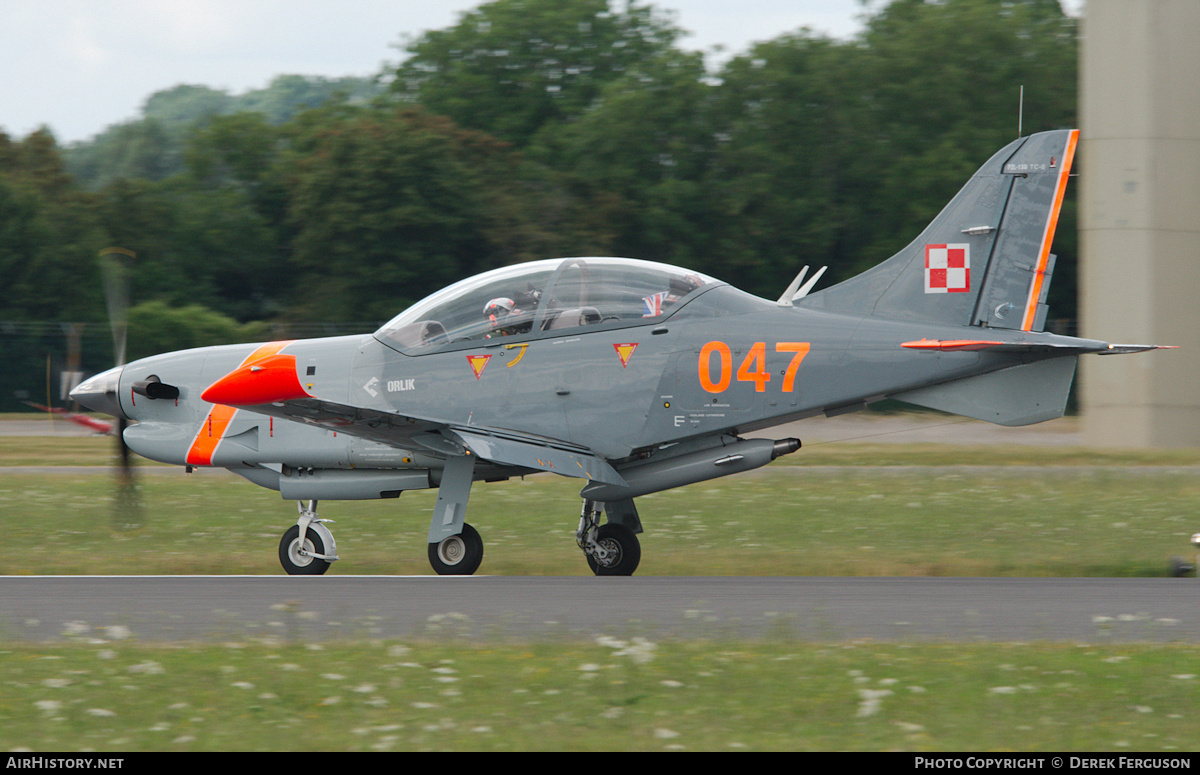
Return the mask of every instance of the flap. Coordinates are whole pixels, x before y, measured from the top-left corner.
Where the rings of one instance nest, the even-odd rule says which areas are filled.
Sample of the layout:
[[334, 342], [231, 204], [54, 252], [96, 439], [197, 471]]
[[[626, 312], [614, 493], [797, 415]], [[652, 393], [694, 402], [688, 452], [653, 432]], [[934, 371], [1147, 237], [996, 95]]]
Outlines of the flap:
[[628, 483], [610, 465], [586, 448], [531, 436], [476, 428], [455, 427], [452, 431], [471, 452], [483, 459], [504, 464], [546, 471], [566, 476], [624, 486]]

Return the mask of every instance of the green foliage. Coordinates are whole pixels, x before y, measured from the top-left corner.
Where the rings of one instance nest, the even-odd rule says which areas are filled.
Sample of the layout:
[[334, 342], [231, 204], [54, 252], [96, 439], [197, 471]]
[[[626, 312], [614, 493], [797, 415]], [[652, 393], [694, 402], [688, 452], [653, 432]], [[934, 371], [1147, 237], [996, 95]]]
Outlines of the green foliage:
[[857, 117], [861, 56], [860, 50], [803, 32], [759, 44], [746, 55], [733, 59], [723, 70], [719, 109], [721, 142], [711, 178], [713, 185], [722, 185], [720, 251], [755, 288], [774, 288], [804, 265], [828, 265], [837, 273], [850, 233], [862, 233], [862, 199], [872, 196], [874, 170], [857, 162], [853, 146], [863, 131]]
[[0, 303], [0, 320], [65, 320], [84, 321], [101, 319], [102, 306], [94, 257], [105, 241], [95, 211], [95, 199], [73, 186], [51, 134], [39, 130], [15, 144], [0, 132], [0, 277], [4, 278], [5, 292]]
[[169, 89], [157, 92], [149, 97], [144, 104], [143, 113], [146, 119], [157, 121], [173, 127], [184, 127], [229, 111], [231, 99], [227, 93], [204, 86], [190, 85], [180, 85]]
[[128, 359], [132, 360], [154, 354], [191, 348], [250, 341], [260, 338], [265, 334], [265, 327], [259, 324], [240, 325], [234, 320], [198, 304], [173, 306], [163, 301], [157, 300], [135, 305], [128, 310]]
[[[549, 237], [537, 221], [541, 213], [572, 206], [573, 197], [555, 186], [552, 177], [522, 166], [522, 158], [488, 135], [459, 128], [448, 119], [412, 107], [373, 109], [340, 106], [308, 114], [295, 124], [289, 138], [287, 183], [294, 266], [300, 279], [293, 314], [325, 320], [386, 320], [408, 304], [447, 284], [484, 269], [546, 255], [543, 251], [564, 246], [562, 241]], [[569, 234], [587, 230], [576, 226]]]
[[[862, 40], [862, 124], [872, 129], [855, 148], [876, 172], [876, 195], [869, 198], [865, 221], [874, 228], [863, 245], [871, 252], [853, 257], [853, 269], [861, 270], [874, 263], [873, 257], [904, 246], [992, 152], [1016, 137], [1020, 88], [1024, 85], [1024, 133], [1076, 126], [1078, 35], [1076, 20], [1063, 15], [1056, 0], [952, 0], [934, 5], [915, 0], [897, 0], [871, 19]], [[1074, 231], [1072, 222], [1062, 230]]]
[[318, 122], [306, 122], [294, 138], [295, 165], [289, 187], [295, 265], [301, 276], [302, 313], [322, 319], [387, 319], [406, 303], [501, 258], [490, 250], [485, 234], [494, 179], [489, 179], [495, 162], [506, 163], [503, 151], [494, 141], [459, 130], [447, 120], [411, 109], [385, 112], [344, 109]]
[[[132, 300], [199, 304], [236, 320], [381, 321], [443, 284], [480, 270], [529, 259], [567, 255], [626, 255], [692, 266], [772, 299], [803, 264], [830, 266], [826, 282], [843, 279], [883, 260], [914, 237], [983, 161], [1016, 134], [1018, 91], [1023, 84], [1026, 133], [1075, 124], [1078, 25], [1052, 0], [898, 0], [873, 11], [858, 39], [840, 42], [802, 30], [765, 40], [711, 73], [700, 56], [676, 48], [681, 31], [654, 6], [598, 1], [493, 0], [463, 15], [455, 25], [408, 41], [408, 59], [374, 80], [279, 76], [268, 87], [237, 96], [203, 86], [179, 86], [150, 96], [140, 118], [62, 152], [45, 131], [16, 142], [0, 135], [0, 268], [10, 285], [0, 319], [103, 320], [95, 253], [116, 244], [136, 252]], [[1074, 202], [1069, 198], [1059, 227], [1053, 314], [1074, 316]]]
[[346, 100], [360, 103], [368, 101], [383, 90], [371, 79], [350, 77], [333, 79], [285, 74], [276, 78], [267, 87], [236, 96], [204, 86], [182, 85], [155, 93], [148, 98], [142, 109], [142, 118], [110, 127], [89, 142], [74, 145], [65, 152], [68, 167], [77, 180], [88, 189], [98, 189], [122, 179], [139, 178], [156, 181], [181, 172], [191, 135], [223, 116], [246, 112], [258, 114], [271, 126], [285, 123], [307, 108], [314, 108], [331, 101]]
[[530, 154], [564, 171], [592, 191], [608, 193], [618, 198], [611, 212], [613, 252], [693, 265], [700, 270], [719, 270], [705, 243], [710, 233], [715, 200], [703, 182], [708, 178], [716, 143], [712, 107], [715, 88], [706, 83], [702, 56], [671, 50], [630, 66], [623, 75], [605, 86], [592, 108], [552, 137], [543, 137]]
[[402, 98], [419, 102], [431, 111], [446, 115], [462, 126], [483, 130], [523, 147], [541, 131], [552, 131], [588, 110], [606, 84], [622, 76], [633, 66], [667, 50], [681, 32], [652, 7], [630, 4], [618, 10], [607, 0], [576, 0], [567, 4], [556, 0], [495, 0], [463, 15], [458, 24], [447, 30], [426, 32], [406, 47], [411, 56], [396, 70], [393, 90]]

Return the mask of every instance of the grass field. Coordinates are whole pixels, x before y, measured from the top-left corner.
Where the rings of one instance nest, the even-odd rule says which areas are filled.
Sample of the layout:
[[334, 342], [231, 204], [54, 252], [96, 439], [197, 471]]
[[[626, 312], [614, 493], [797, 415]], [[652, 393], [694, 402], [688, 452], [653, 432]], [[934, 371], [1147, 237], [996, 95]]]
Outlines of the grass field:
[[1200, 678], [1200, 656], [1193, 646], [1085, 646], [1054, 644], [834, 644], [618, 641], [603, 639], [591, 643], [476, 646], [450, 643], [370, 642], [321, 646], [238, 644], [151, 648], [122, 641], [46, 646], [0, 645], [0, 750], [178, 751], [469, 750], [505, 751], [736, 750], [1053, 751], [1192, 752], [1200, 735], [1196, 701]]
[[[55, 644], [0, 642], [0, 750], [629, 750], [1194, 751], [1200, 738], [1200, 654], [1193, 644], [1142, 645], [727, 642], [614, 642], [482, 645], [446, 639], [413, 642], [369, 641], [315, 645], [257, 642], [152, 647], [117, 632], [92, 632]], [[804, 450], [763, 470], [638, 499], [644, 524], [642, 575], [812, 575], [1105, 576], [1166, 575], [1171, 555], [1190, 555], [1189, 536], [1200, 529], [1200, 453], [1150, 453], [1030, 448], [843, 444]], [[139, 470], [139, 516], [132, 520], [114, 518], [114, 485], [108, 474], [12, 473], [13, 466], [93, 465], [111, 462], [110, 439], [0, 439], [0, 492], [7, 542], [4, 574], [278, 573], [277, 538], [295, 519], [295, 505], [230, 474]], [[573, 537], [579, 505], [577, 481], [538, 476], [475, 487], [468, 516], [486, 540], [483, 574], [587, 575]], [[388, 501], [323, 503], [343, 558], [329, 573], [429, 573], [424, 541], [435, 493], [419, 491]]]
[[[1196, 451], [1127, 453], [1029, 448], [849, 444], [802, 451], [761, 470], [637, 499], [644, 525], [642, 575], [743, 575], [1152, 576], [1169, 574], [1171, 556], [1191, 554], [1188, 538], [1200, 528], [1200, 455]], [[186, 476], [180, 468], [138, 466], [139, 517], [129, 520], [115, 518], [113, 477], [99, 473], [75, 476], [45, 472], [0, 474], [0, 502], [6, 516], [6, 574], [157, 573], [278, 573], [278, 536], [295, 521], [295, 504], [235, 476], [209, 470]], [[572, 575], [589, 573], [573, 539], [579, 511], [578, 481], [540, 475], [474, 487], [468, 517], [485, 539], [484, 574]], [[321, 503], [321, 515], [331, 519], [341, 558], [330, 573], [429, 573], [424, 542], [436, 492], [419, 490], [395, 500]], [[0, 467], [110, 463], [111, 439], [0, 438]]]

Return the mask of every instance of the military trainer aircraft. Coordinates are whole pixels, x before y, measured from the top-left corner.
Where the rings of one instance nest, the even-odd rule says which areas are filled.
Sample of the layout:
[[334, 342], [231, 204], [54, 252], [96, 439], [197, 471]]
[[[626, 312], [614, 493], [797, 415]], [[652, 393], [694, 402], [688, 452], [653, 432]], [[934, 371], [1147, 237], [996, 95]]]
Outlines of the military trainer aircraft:
[[777, 301], [763, 300], [698, 272], [646, 261], [614, 258], [566, 258], [508, 266], [458, 282], [409, 308], [373, 334], [194, 349], [149, 357], [94, 376], [70, 394], [93, 410], [136, 421], [123, 432], [128, 447], [147, 458], [188, 467], [221, 466], [299, 503], [299, 519], [279, 543], [280, 562], [290, 574], [322, 574], [338, 556], [334, 538], [315, 509], [319, 500], [392, 498], [408, 490], [439, 489], [428, 535], [428, 560], [438, 574], [474, 574], [483, 557], [483, 541], [465, 518], [471, 485], [544, 471], [580, 479], [583, 504], [576, 539], [596, 575], [632, 575], [640, 560], [638, 496], [755, 468], [800, 448], [799, 439], [742, 438], [745, 433], [821, 414], [836, 415], [888, 398], [1006, 425], [1030, 424], [1061, 416], [1080, 353], [1116, 354], [1155, 349], [1152, 345], [1118, 345], [1043, 332], [1053, 259], [1050, 249], [1079, 133], [1063, 129], [1020, 138], [993, 155], [914, 242], [870, 271], [815, 293], [803, 271]]

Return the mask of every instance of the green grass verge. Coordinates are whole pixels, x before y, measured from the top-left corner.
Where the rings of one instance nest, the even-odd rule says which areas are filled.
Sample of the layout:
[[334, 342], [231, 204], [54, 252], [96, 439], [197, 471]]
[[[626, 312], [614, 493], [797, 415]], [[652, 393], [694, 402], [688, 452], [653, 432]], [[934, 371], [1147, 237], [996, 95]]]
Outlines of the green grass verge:
[[[1199, 527], [1200, 481], [1196, 469], [1140, 465], [963, 467], [931, 463], [917, 450], [901, 468], [854, 465], [813, 469], [785, 464], [637, 499], [645, 527], [640, 575], [735, 575], [1152, 576], [1168, 574], [1171, 556], [1191, 556], [1188, 539]], [[133, 519], [115, 517], [115, 482], [107, 475], [0, 474], [0, 500], [6, 519], [6, 574], [280, 573], [276, 554], [279, 537], [295, 520], [295, 505], [238, 477], [208, 470], [188, 477], [180, 470], [138, 476], [139, 512]], [[543, 475], [475, 486], [467, 516], [485, 538], [485, 558], [480, 573], [503, 575], [586, 575], [589, 571], [573, 541], [579, 506], [578, 481]], [[342, 560], [329, 572], [428, 574], [425, 538], [436, 492], [419, 490], [395, 500], [321, 503], [321, 516], [330, 518]]]
[[609, 639], [592, 643], [480, 646], [449, 643], [378, 642], [317, 646], [244, 643], [167, 648], [115, 641], [46, 646], [0, 645], [0, 748], [5, 750], [178, 751], [467, 750], [707, 750], [1114, 751], [1189, 752], [1200, 737], [1200, 717], [1194, 712], [1200, 656], [1191, 646], [955, 645], [745, 643], [616, 641]]

